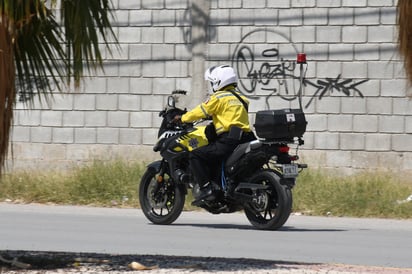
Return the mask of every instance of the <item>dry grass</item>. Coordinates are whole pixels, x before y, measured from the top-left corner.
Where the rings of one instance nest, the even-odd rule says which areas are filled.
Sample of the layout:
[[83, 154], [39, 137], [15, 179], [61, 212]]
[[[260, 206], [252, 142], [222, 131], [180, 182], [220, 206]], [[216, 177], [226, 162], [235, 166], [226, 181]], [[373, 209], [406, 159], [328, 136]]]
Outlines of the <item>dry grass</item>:
[[[63, 173], [53, 172], [33, 173], [23, 172], [4, 175], [0, 182], [0, 201], [8, 200], [24, 202], [108, 206], [139, 207], [138, 196], [138, 188], [140, 179], [145, 169], [144, 163], [131, 163], [120, 161], [108, 162], [96, 161], [87, 166], [73, 168], [70, 172]], [[408, 196], [412, 195], [412, 184], [406, 179], [394, 174], [380, 172], [366, 173], [343, 177], [336, 176], [323, 172], [309, 169], [302, 172], [293, 191], [294, 199], [294, 211], [314, 215], [322, 215], [393, 218], [412, 218], [412, 202], [403, 202]], [[186, 210], [195, 210], [190, 204], [192, 200], [189, 190], [189, 195], [186, 200]]]
[[364, 217], [401, 218], [412, 218], [412, 202], [405, 201], [412, 193], [412, 185], [406, 178], [402, 178], [395, 174], [381, 172], [363, 173], [345, 177], [335, 176], [318, 171], [306, 171], [302, 173], [294, 192], [294, 211], [306, 212], [315, 215], [328, 215], [341, 216]]
[[31, 172], [21, 172], [5, 175], [0, 182], [0, 199], [17, 200], [23, 202], [54, 203], [59, 204], [93, 205], [100, 206], [138, 206], [138, 198], [137, 190], [141, 175], [145, 166], [141, 163], [128, 163], [120, 161], [110, 162], [94, 161], [91, 165], [74, 168], [69, 173], [55, 172], [46, 172], [34, 174]]

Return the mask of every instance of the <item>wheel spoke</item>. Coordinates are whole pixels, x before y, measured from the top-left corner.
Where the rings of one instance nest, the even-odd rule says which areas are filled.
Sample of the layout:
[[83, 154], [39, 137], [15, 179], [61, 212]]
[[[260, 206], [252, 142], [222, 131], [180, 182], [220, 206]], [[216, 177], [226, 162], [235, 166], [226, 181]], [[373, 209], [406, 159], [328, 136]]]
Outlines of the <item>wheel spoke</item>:
[[270, 208], [268, 208], [267, 211], [269, 215], [269, 219], [272, 219], [273, 217], [272, 212]]
[[[167, 200], [163, 202], [164, 203], [162, 205], [158, 207], [152, 207], [151, 210], [153, 213], [154, 214], [158, 216], [166, 216], [172, 211], [173, 205], [173, 199], [171, 193], [170, 193], [166, 196], [168, 196]], [[152, 198], [153, 196], [152, 200], [155, 205], [159, 203], [162, 203], [161, 201], [157, 201], [154, 197], [155, 196], [153, 192], [151, 195]]]
[[167, 215], [171, 210], [171, 209], [168, 204], [169, 203], [166, 203], [164, 209], [167, 210]]

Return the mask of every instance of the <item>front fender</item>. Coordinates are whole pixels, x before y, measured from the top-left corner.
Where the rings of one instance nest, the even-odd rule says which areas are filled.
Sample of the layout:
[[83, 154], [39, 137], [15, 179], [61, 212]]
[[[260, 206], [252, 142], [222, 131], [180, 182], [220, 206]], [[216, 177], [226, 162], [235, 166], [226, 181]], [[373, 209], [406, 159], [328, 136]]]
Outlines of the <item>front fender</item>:
[[156, 173], [159, 173], [160, 171], [161, 166], [162, 162], [162, 160], [157, 160], [159, 161], [155, 161], [147, 165], [147, 169], [151, 169], [152, 170]]
[[[147, 169], [149, 170], [153, 170], [153, 172], [158, 173], [160, 172], [161, 166], [163, 161], [161, 160], [157, 160], [159, 161], [155, 161], [147, 165]], [[178, 186], [185, 195], [188, 193], [187, 190], [187, 186], [184, 184], [178, 184]]]

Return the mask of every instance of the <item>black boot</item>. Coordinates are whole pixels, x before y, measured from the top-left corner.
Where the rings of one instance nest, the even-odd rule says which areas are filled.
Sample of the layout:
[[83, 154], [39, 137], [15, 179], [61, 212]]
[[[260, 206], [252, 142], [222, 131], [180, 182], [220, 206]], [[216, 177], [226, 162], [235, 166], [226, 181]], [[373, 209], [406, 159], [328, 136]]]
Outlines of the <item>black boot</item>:
[[213, 190], [213, 183], [211, 182], [207, 182], [207, 183], [200, 187], [199, 191], [195, 198], [195, 200], [192, 204], [196, 204], [202, 201], [210, 201], [214, 199], [215, 197]]
[[233, 182], [231, 182], [227, 184], [227, 188], [224, 194], [226, 198], [227, 197], [233, 197], [234, 193], [235, 190], [237, 186], [238, 185]]

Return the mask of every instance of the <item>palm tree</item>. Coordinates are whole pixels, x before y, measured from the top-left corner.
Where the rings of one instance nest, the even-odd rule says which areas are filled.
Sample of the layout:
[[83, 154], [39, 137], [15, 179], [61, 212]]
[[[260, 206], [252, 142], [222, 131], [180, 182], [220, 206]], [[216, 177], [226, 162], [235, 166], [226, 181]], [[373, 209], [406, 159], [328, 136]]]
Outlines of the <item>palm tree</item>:
[[[9, 137], [13, 121], [13, 111], [16, 99], [16, 83], [26, 93], [36, 90], [45, 95], [52, 85], [57, 87], [60, 91], [73, 81], [75, 86], [78, 87], [85, 68], [89, 70], [94, 70], [102, 66], [102, 59], [98, 40], [102, 40], [107, 47], [110, 41], [117, 42], [110, 21], [112, 17], [110, 0], [0, 0], [0, 175], [3, 168], [7, 154], [9, 142]], [[53, 9], [60, 10], [60, 18], [56, 19]], [[49, 79], [46, 81], [33, 81], [33, 79]]]
[[404, 58], [404, 64], [406, 75], [408, 79], [410, 84], [412, 84], [412, 2], [409, 0], [398, 0], [397, 7], [397, 14], [398, 36], [398, 48], [400, 53]]

